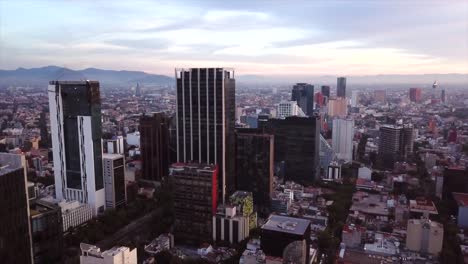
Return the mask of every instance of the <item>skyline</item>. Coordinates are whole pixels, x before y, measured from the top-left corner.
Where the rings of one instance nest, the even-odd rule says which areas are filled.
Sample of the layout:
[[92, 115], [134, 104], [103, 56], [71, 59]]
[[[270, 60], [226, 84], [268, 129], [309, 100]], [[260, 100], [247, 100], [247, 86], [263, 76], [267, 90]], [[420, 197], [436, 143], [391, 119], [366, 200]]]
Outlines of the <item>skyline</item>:
[[260, 1], [256, 2], [221, 3], [212, 1], [186, 1], [166, 2], [136, 1], [132, 3], [114, 3], [110, 7], [106, 1], [94, 1], [70, 2], [50, 0], [32, 1], [0, 2], [0, 69], [28, 68], [55, 65], [76, 69], [92, 67], [119, 70], [135, 70], [172, 76], [176, 67], [235, 67], [237, 75], [255, 74], [259, 75], [278, 74], [287, 76], [302, 75], [321, 75], [325, 74], [342, 75], [468, 73], [468, 1], [454, 1], [447, 3], [420, 1], [403, 2], [345, 1], [322, 1], [310, 2], [298, 1], [293, 3]]

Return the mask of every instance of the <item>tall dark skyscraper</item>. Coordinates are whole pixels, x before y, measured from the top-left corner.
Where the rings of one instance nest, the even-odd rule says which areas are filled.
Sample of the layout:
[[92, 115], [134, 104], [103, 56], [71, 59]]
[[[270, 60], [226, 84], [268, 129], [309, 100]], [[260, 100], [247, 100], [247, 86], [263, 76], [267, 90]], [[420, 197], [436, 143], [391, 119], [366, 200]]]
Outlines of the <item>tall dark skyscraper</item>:
[[237, 129], [236, 134], [236, 181], [237, 189], [240, 190], [252, 192], [253, 196], [254, 204], [258, 206], [259, 211], [264, 212], [266, 208], [269, 208], [271, 196], [273, 190], [274, 138], [273, 134], [263, 133], [261, 129]]
[[387, 125], [380, 127], [379, 157], [379, 160], [384, 167], [389, 168], [393, 168], [394, 163], [399, 160], [403, 160], [407, 158], [408, 154], [412, 153], [413, 149], [414, 139], [414, 131], [412, 126], [407, 124], [408, 125], [401, 126]]
[[321, 86], [321, 91], [322, 95], [327, 97], [330, 98], [330, 86]]
[[338, 77], [337, 80], [337, 97], [346, 97], [346, 78], [344, 77]]
[[172, 172], [171, 177], [173, 184], [174, 214], [175, 215], [174, 230], [175, 239], [187, 243], [192, 243], [198, 245], [202, 242], [207, 242], [211, 240], [213, 227], [212, 223], [217, 207], [217, 179], [218, 167], [215, 165], [209, 165], [198, 163], [175, 163], [171, 167]]
[[99, 82], [95, 81], [50, 81], [48, 88], [49, 106], [50, 112], [55, 181], [56, 199], [78, 200], [83, 203], [90, 204], [94, 210], [94, 215], [105, 210], [105, 196], [102, 163], [102, 145], [101, 108]]
[[141, 152], [142, 162], [142, 179], [150, 181], [161, 181], [162, 178], [168, 175], [169, 165], [169, 133], [170, 119], [163, 113], [154, 113], [150, 116], [145, 115], [140, 118], [140, 127], [139, 125], [140, 135]]
[[2, 153], [0, 157], [0, 193], [1, 197], [0, 202], [0, 263], [23, 263], [27, 264], [32, 263], [31, 230], [30, 225], [29, 205], [26, 184], [26, 178], [25, 169], [22, 167], [20, 155]]
[[274, 141], [275, 163], [285, 162], [285, 180], [292, 180], [304, 183], [313, 181], [318, 176], [319, 168], [320, 127], [320, 117], [314, 115], [310, 117], [299, 117], [293, 116], [282, 119], [270, 119], [267, 125], [266, 131], [275, 135]]
[[293, 86], [292, 92], [291, 101], [296, 101], [299, 106], [306, 115], [310, 116], [313, 114], [314, 98], [314, 86], [310, 84], [304, 83], [297, 83], [297, 84]]
[[219, 168], [219, 189], [222, 200], [235, 190], [234, 154], [235, 146], [235, 84], [234, 73], [233, 69], [217, 68], [193, 68], [189, 69], [176, 69], [175, 73], [177, 89], [176, 135], [177, 161], [182, 162], [192, 161], [202, 163], [217, 164]]

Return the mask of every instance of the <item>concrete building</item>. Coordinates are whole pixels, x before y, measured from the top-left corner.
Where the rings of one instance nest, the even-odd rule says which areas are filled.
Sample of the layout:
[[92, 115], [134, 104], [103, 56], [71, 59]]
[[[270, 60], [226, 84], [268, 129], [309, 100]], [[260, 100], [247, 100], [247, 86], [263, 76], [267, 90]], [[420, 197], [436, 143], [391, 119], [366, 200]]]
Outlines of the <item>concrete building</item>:
[[114, 138], [110, 139], [104, 140], [104, 144], [106, 148], [106, 153], [113, 154], [124, 154], [125, 149], [124, 148], [124, 140], [123, 136], [115, 136]]
[[138, 131], [134, 131], [136, 132], [128, 133], [127, 132], [126, 141], [128, 146], [131, 146], [140, 147], [140, 132]]
[[304, 117], [305, 115], [304, 111], [299, 106], [296, 101], [286, 101], [278, 104], [277, 109], [277, 117], [279, 118], [283, 118], [291, 116], [299, 116]]
[[443, 238], [444, 230], [442, 224], [423, 218], [424, 219], [412, 219], [408, 220], [406, 242], [406, 247], [410, 250], [435, 255], [439, 254], [442, 249]]
[[459, 193], [455, 192], [451, 194], [453, 195], [453, 197], [457, 203], [458, 204], [458, 208], [457, 225], [461, 228], [468, 228], [468, 193]]
[[345, 247], [355, 248], [360, 247], [361, 244], [365, 234], [366, 230], [364, 227], [353, 225], [355, 224], [346, 224], [343, 226], [342, 237], [342, 242], [347, 246]]
[[359, 168], [358, 169], [358, 178], [369, 180], [371, 180], [372, 170], [367, 167], [361, 167]]
[[80, 225], [88, 221], [93, 218], [93, 210], [91, 206], [87, 204], [82, 204], [77, 201], [62, 201], [57, 204], [61, 208], [63, 228], [64, 233], [68, 231], [70, 227], [75, 227]]
[[293, 86], [293, 87], [291, 95], [291, 101], [295, 101], [299, 107], [303, 112], [305, 115], [310, 116], [313, 114], [314, 108], [314, 86], [310, 84], [304, 83], [298, 83]]
[[80, 243], [81, 254], [80, 257], [80, 264], [138, 264], [137, 259], [137, 250], [136, 248], [132, 250], [127, 247], [114, 247], [110, 249], [103, 252], [96, 246], [84, 243]]
[[420, 102], [422, 98], [422, 92], [421, 88], [410, 88], [409, 91], [409, 98], [411, 102]]
[[353, 90], [351, 93], [351, 107], [357, 107], [359, 102], [359, 96], [360, 92], [356, 90]]
[[176, 136], [177, 162], [194, 162], [210, 164], [216, 164], [219, 168], [219, 177], [218, 188], [220, 200], [225, 201], [229, 194], [235, 191], [235, 107], [235, 87], [234, 70], [226, 68], [191, 68], [189, 69], [175, 69], [175, 75], [177, 92], [176, 105]]
[[345, 118], [348, 114], [347, 103], [347, 99], [343, 97], [341, 98], [342, 97], [338, 98], [329, 99], [328, 104], [328, 115], [331, 117], [338, 117]]
[[341, 178], [341, 165], [336, 162], [332, 162], [328, 167], [326, 175], [327, 176], [323, 179], [326, 180], [332, 180], [330, 181], [336, 180], [340, 180]]
[[51, 124], [51, 134], [53, 150], [55, 187], [57, 200], [76, 200], [89, 205], [93, 208], [93, 215], [104, 212], [105, 206], [105, 197], [102, 164], [102, 149], [101, 108], [99, 82], [95, 81], [50, 81], [48, 88], [49, 104]]
[[277, 257], [283, 257], [284, 251], [289, 244], [296, 241], [303, 241], [306, 243], [305, 252], [308, 260], [310, 249], [310, 242], [311, 224], [309, 220], [297, 218], [275, 215], [271, 215], [266, 223], [261, 228], [261, 248], [265, 253], [267, 255]]
[[213, 228], [212, 223], [213, 217], [216, 213], [218, 192], [217, 191], [218, 183], [217, 185], [218, 167], [215, 165], [207, 165], [195, 163], [176, 163], [171, 166], [171, 177], [173, 184], [174, 213], [175, 217], [174, 228], [174, 236], [176, 241], [182, 241], [185, 243], [199, 244], [201, 242], [211, 241]]
[[29, 202], [27, 191], [27, 183], [26, 176], [22, 162], [24, 155], [1, 153], [0, 158], [0, 253], [0, 259], [2, 263], [24, 263], [26, 264], [33, 263], [32, 241], [30, 221]]
[[120, 154], [109, 154], [105, 153], [107, 154], [103, 154], [103, 170], [105, 186], [105, 200], [106, 208], [116, 208], [126, 204], [125, 164], [124, 156]]
[[332, 132], [332, 145], [333, 149], [336, 154], [338, 159], [347, 162], [351, 162], [353, 159], [353, 149], [354, 127], [354, 120], [348, 119], [341, 119], [337, 118], [333, 119]]
[[243, 240], [249, 236], [249, 218], [241, 214], [237, 214], [236, 206], [228, 205], [223, 206], [219, 206], [216, 214], [213, 218], [213, 241], [226, 241], [230, 243], [238, 243]]

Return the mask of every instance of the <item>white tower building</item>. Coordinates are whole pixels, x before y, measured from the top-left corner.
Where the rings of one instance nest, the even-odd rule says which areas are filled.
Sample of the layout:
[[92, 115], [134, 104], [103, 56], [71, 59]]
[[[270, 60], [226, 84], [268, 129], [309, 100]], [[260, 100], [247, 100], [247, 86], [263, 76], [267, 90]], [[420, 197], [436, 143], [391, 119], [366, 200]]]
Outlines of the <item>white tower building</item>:
[[332, 137], [332, 147], [336, 154], [338, 159], [348, 162], [352, 161], [353, 146], [354, 128], [354, 120], [337, 118], [333, 120]]
[[48, 92], [51, 124], [56, 198], [60, 200], [78, 201], [90, 205], [93, 209], [94, 216], [105, 210], [105, 197], [103, 175], [102, 171], [101, 112], [99, 82], [93, 81], [50, 81], [48, 88]]

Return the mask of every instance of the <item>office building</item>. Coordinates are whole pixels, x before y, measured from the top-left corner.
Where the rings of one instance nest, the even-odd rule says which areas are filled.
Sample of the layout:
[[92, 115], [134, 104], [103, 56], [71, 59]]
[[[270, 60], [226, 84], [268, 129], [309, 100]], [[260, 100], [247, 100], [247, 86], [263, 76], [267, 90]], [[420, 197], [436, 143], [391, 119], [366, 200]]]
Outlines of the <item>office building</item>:
[[412, 219], [408, 220], [406, 240], [406, 247], [410, 250], [420, 252], [426, 254], [438, 255], [442, 249], [444, 230], [443, 226], [440, 223], [423, 218], [421, 219]]
[[331, 97], [330, 94], [331, 96], [330, 91], [330, 86], [321, 86], [321, 92], [323, 96], [329, 98]]
[[106, 153], [113, 154], [124, 154], [124, 141], [123, 136], [116, 136], [111, 139], [104, 140], [104, 145], [106, 149]]
[[292, 243], [297, 241], [306, 243], [306, 255], [308, 259], [310, 248], [311, 221], [305, 219], [289, 217], [277, 215], [271, 215], [266, 223], [261, 228], [261, 248], [266, 255], [277, 257], [283, 257], [284, 250]]
[[337, 80], [337, 91], [336, 95], [337, 97], [346, 98], [346, 78], [344, 77], [338, 77]]
[[399, 160], [404, 160], [413, 151], [414, 139], [414, 131], [411, 125], [398, 126], [390, 125], [385, 125], [380, 128], [379, 155], [379, 159], [382, 165], [387, 168], [393, 168], [394, 163]]
[[249, 218], [241, 214], [238, 214], [236, 206], [230, 205], [222, 205], [218, 207], [217, 214], [213, 216], [213, 241], [225, 241], [231, 243], [238, 243], [245, 239], [249, 236]]
[[0, 259], [2, 263], [23, 263], [27, 264], [32, 263], [32, 258], [33, 254], [32, 249], [31, 232], [28, 196], [26, 186], [26, 175], [21, 163], [22, 155], [2, 153], [0, 157], [0, 251]]
[[340, 180], [341, 178], [341, 172], [342, 172], [340, 163], [335, 162], [333, 162], [329, 164], [326, 175], [327, 176], [323, 179], [326, 180], [331, 180], [329, 181]]
[[274, 155], [275, 163], [285, 162], [285, 180], [291, 180], [301, 182], [308, 182], [318, 178], [319, 169], [320, 128], [320, 119], [317, 115], [310, 117], [288, 117], [284, 119], [270, 119], [267, 125], [267, 131], [274, 135]]
[[215, 164], [219, 166], [219, 195], [223, 203], [227, 196], [235, 190], [234, 150], [235, 146], [235, 87], [234, 70], [223, 68], [193, 68], [189, 69], [176, 69], [177, 100], [176, 123], [176, 136], [177, 162], [187, 162], [192, 161], [200, 163]]
[[196, 163], [177, 163], [171, 165], [173, 188], [174, 212], [175, 216], [174, 231], [175, 240], [187, 243], [198, 244], [201, 242], [211, 241], [213, 228], [212, 223], [212, 217], [216, 214], [217, 206], [217, 183], [218, 167], [215, 165], [207, 165]]
[[357, 107], [359, 102], [359, 96], [360, 92], [356, 90], [353, 90], [351, 93], [351, 107]]
[[422, 89], [420, 88], [410, 88], [409, 91], [409, 98], [411, 102], [420, 102], [422, 98]]
[[313, 114], [314, 108], [314, 86], [310, 84], [304, 83], [298, 83], [293, 86], [291, 100], [297, 102], [297, 104], [307, 116], [311, 116]]
[[248, 191], [253, 193], [254, 204], [258, 206], [259, 212], [269, 207], [273, 189], [274, 157], [274, 137], [272, 134], [264, 133], [259, 129], [237, 129], [236, 134], [236, 185], [238, 190]]
[[316, 108], [321, 108], [325, 103], [325, 98], [321, 92], [317, 92], [314, 97], [314, 101], [315, 101]]
[[97, 246], [83, 243], [80, 243], [81, 254], [80, 257], [80, 264], [137, 264], [137, 250], [136, 248], [132, 250], [127, 247], [114, 247], [108, 250], [102, 252]]
[[445, 88], [442, 88], [441, 91], [440, 97], [440, 101], [443, 103], [446, 103], [446, 95]]
[[140, 118], [140, 128], [141, 155], [142, 161], [142, 179], [148, 181], [156, 181], [160, 182], [164, 177], [168, 175], [169, 165], [169, 131], [170, 121], [168, 117], [166, 117], [164, 113], [154, 113], [149, 116], [145, 115]]
[[354, 127], [354, 120], [350, 119], [346, 119], [334, 118], [332, 125], [332, 145], [333, 149], [337, 156], [337, 158], [346, 162], [351, 162], [353, 158], [353, 149]]
[[140, 132], [138, 131], [134, 131], [136, 132], [128, 133], [127, 132], [126, 141], [128, 146], [140, 147]]
[[457, 223], [458, 227], [463, 228], [468, 228], [468, 193], [459, 193], [456, 192], [452, 193], [454, 199], [457, 203], [458, 207], [457, 214]]
[[386, 90], [375, 90], [374, 93], [374, 102], [383, 103], [381, 104], [386, 103], [386, 100], [387, 94]]
[[345, 98], [333, 98], [335, 99], [330, 99], [328, 102], [328, 115], [331, 117], [339, 117], [344, 118], [346, 117], [348, 113], [347, 104], [347, 99]]
[[105, 208], [105, 202], [104, 183], [102, 173], [102, 150], [101, 108], [99, 82], [93, 81], [50, 81], [48, 90], [54, 165], [55, 186], [57, 199], [76, 200], [92, 206], [94, 215], [103, 212]]
[[63, 228], [63, 232], [68, 232], [71, 227], [76, 227], [81, 225], [92, 219], [93, 215], [93, 208], [87, 204], [83, 204], [78, 201], [62, 201], [57, 204], [61, 209]]
[[106, 208], [114, 208], [120, 207], [126, 204], [126, 196], [125, 173], [125, 163], [124, 156], [119, 154], [103, 154], [103, 170], [105, 186], [105, 200]]
[[60, 207], [54, 204], [40, 200], [36, 200], [30, 204], [31, 225], [33, 244], [34, 263], [38, 264], [59, 263], [62, 257], [63, 249], [63, 230], [62, 217]]
[[283, 118], [291, 116], [305, 116], [305, 115], [303, 111], [298, 105], [296, 101], [289, 101], [287, 102], [282, 102], [278, 104], [277, 109], [277, 117], [279, 118]]

